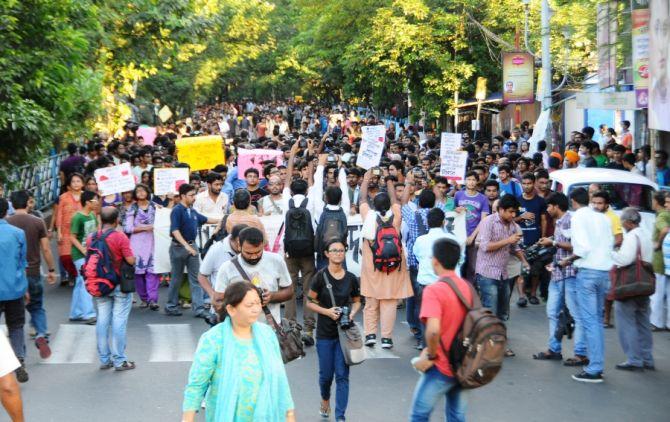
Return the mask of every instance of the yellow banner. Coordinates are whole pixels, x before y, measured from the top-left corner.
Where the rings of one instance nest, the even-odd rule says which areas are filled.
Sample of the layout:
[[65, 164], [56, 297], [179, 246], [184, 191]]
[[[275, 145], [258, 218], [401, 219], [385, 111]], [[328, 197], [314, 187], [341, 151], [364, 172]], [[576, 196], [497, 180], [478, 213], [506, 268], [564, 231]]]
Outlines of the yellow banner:
[[180, 139], [176, 141], [178, 161], [186, 163], [190, 166], [190, 171], [209, 170], [220, 164], [225, 164], [225, 157], [224, 153], [223, 140], [221, 136], [208, 136], [185, 138]]

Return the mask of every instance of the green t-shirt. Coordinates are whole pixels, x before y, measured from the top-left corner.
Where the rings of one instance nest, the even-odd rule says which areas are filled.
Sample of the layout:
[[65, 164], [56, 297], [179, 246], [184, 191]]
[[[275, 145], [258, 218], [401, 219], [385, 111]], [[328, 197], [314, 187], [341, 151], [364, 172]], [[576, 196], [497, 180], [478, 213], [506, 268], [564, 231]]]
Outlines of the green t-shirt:
[[597, 164], [597, 167], [605, 167], [607, 164], [607, 158], [605, 155], [601, 154], [602, 155], [597, 155], [593, 156]]
[[[97, 225], [97, 220], [96, 216], [93, 212], [88, 215], [86, 215], [78, 211], [72, 218], [71, 225], [71, 234], [75, 235], [80, 243], [85, 246], [85, 241], [88, 235], [96, 231]], [[73, 261], [85, 258], [79, 249], [72, 245], [71, 252]]]
[[[666, 227], [670, 226], [670, 212], [663, 210], [658, 213], [654, 225], [654, 229], [652, 238], [653, 242], [658, 242], [660, 233]], [[660, 274], [665, 274], [665, 269], [662, 250], [653, 251], [652, 263], [655, 273]]]

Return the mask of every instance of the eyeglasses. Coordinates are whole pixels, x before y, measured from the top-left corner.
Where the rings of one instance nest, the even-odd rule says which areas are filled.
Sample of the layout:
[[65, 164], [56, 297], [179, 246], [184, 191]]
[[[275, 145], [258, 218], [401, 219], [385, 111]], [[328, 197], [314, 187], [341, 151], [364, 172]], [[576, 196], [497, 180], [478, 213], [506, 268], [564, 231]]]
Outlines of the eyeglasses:
[[333, 250], [328, 250], [329, 254], [330, 253], [342, 254], [346, 252], [344, 249], [331, 249]]

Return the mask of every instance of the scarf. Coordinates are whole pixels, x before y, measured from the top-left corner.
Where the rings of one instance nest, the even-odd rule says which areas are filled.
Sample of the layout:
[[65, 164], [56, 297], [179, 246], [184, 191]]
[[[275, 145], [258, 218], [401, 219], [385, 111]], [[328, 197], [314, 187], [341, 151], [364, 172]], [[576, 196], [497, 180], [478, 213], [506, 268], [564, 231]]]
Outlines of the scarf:
[[[268, 325], [255, 322], [252, 326], [252, 338], [253, 346], [260, 362], [263, 376], [254, 413], [254, 422], [284, 422], [286, 418], [286, 412], [295, 407], [288, 393], [289, 400], [285, 400], [285, 391], [290, 391], [287, 378], [278, 343], [275, 333]], [[220, 325], [222, 345], [218, 361], [222, 367], [219, 383], [217, 402], [217, 413], [213, 420], [217, 422], [233, 422], [235, 417], [235, 410], [238, 399], [238, 392], [237, 381], [240, 375], [238, 366], [235, 362], [235, 340], [230, 318], [226, 318]]]
[[368, 213], [361, 229], [361, 237], [368, 240], [374, 240], [376, 234], [377, 216], [380, 216], [384, 222], [388, 221], [388, 220], [393, 218], [393, 213], [389, 208], [384, 215], [376, 211]]

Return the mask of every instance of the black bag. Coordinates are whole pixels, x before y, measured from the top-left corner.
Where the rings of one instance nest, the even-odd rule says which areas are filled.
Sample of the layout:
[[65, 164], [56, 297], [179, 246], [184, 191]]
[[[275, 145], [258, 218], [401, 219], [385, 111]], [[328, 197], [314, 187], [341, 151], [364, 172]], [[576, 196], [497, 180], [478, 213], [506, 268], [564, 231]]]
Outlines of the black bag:
[[[302, 327], [294, 321], [283, 318], [280, 326], [275, 320], [267, 306], [263, 306], [263, 311], [269, 326], [274, 330], [278, 340], [281, 352], [283, 362], [286, 363], [304, 357], [305, 353], [303, 349], [302, 334]], [[237, 256], [231, 260], [239, 273], [248, 283], [251, 279], [241, 265]]]
[[293, 258], [313, 257], [314, 251], [314, 234], [311, 213], [306, 209], [308, 198], [305, 198], [302, 202], [299, 207], [295, 207], [294, 199], [289, 199], [289, 209], [286, 214], [285, 221], [284, 249], [288, 257]]
[[122, 293], [132, 293], [136, 291], [135, 278], [135, 266], [128, 264], [124, 259], [121, 264], [120, 273], [120, 289]]
[[335, 210], [324, 208], [317, 226], [315, 241], [315, 250], [320, 257], [324, 257], [323, 249], [329, 240], [334, 239], [334, 238], [340, 240], [346, 247], [348, 234], [347, 223], [347, 218], [342, 208]]

